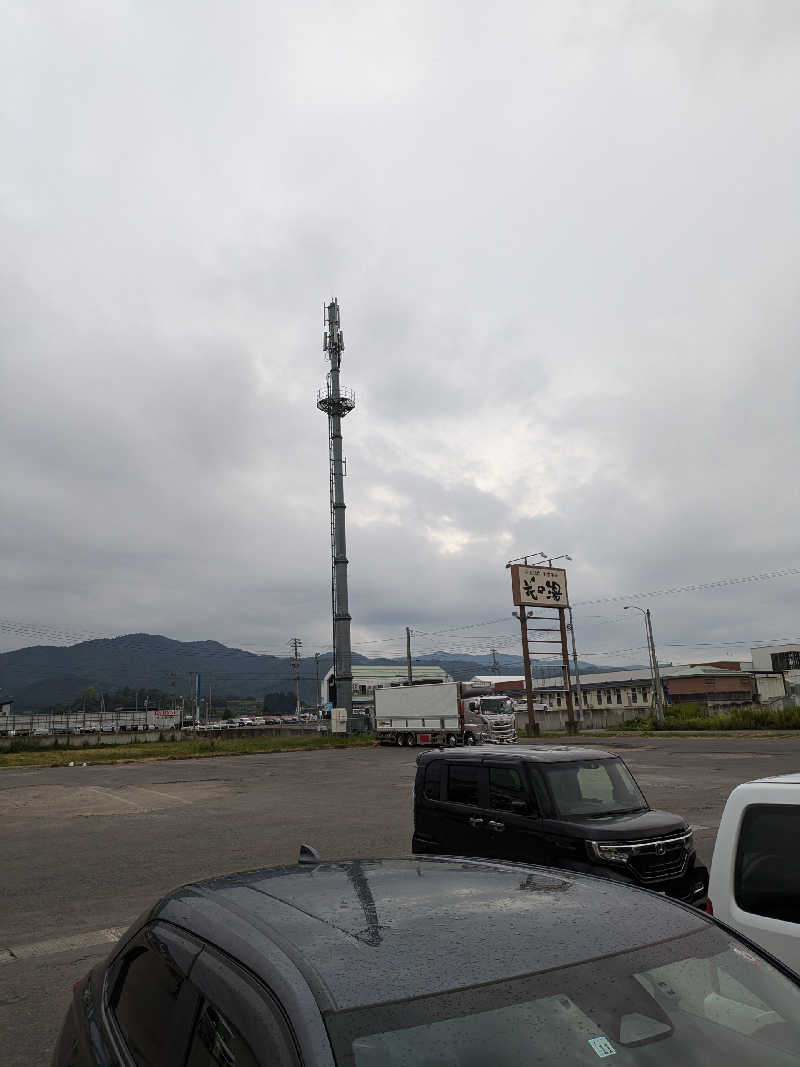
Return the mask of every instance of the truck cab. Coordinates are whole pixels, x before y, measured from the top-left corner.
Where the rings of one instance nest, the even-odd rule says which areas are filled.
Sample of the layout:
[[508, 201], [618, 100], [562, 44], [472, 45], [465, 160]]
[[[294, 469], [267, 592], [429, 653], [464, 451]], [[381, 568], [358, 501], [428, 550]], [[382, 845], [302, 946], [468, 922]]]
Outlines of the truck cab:
[[738, 931], [800, 973], [800, 798], [800, 774], [789, 774], [742, 783], [732, 791], [723, 810], [712, 858], [707, 909], [714, 916]]
[[486, 741], [490, 743], [501, 744], [514, 743], [517, 739], [513, 700], [501, 695], [473, 695], [462, 698], [461, 703], [464, 725], [476, 725], [481, 727]]
[[705, 905], [708, 870], [697, 864], [692, 831], [681, 816], [651, 808], [623, 760], [612, 752], [561, 746], [518, 750], [444, 750], [423, 752], [418, 759], [414, 790], [412, 852], [489, 858], [560, 867], [644, 886], [697, 906]]

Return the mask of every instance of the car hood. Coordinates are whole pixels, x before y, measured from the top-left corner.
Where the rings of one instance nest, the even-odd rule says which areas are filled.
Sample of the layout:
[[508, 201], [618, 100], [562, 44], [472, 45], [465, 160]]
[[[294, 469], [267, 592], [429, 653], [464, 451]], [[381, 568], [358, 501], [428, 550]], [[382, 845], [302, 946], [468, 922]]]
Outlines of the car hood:
[[562, 820], [545, 820], [548, 829], [572, 837], [601, 841], [643, 841], [672, 834], [680, 834], [688, 829], [685, 820], [676, 814], [654, 809], [649, 809], [643, 812], [580, 820], [576, 819]]

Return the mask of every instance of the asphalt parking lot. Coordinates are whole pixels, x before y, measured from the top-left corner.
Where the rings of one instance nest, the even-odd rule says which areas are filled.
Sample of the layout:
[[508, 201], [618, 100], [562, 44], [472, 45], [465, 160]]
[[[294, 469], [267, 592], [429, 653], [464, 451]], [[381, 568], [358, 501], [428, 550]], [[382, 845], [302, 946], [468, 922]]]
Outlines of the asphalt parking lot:
[[[30, 1067], [47, 1062], [75, 980], [102, 957], [122, 930], [155, 899], [178, 884], [229, 871], [294, 862], [300, 842], [311, 842], [325, 858], [408, 855], [411, 836], [411, 792], [417, 751], [398, 747], [300, 752], [82, 767], [0, 771], [2, 898], [0, 932], [0, 1058], [5, 1067]], [[718, 820], [730, 788], [743, 780], [800, 770], [800, 738], [746, 737], [586, 739], [583, 743], [608, 747], [624, 756], [652, 805], [680, 813], [694, 826], [700, 859], [710, 862]]]

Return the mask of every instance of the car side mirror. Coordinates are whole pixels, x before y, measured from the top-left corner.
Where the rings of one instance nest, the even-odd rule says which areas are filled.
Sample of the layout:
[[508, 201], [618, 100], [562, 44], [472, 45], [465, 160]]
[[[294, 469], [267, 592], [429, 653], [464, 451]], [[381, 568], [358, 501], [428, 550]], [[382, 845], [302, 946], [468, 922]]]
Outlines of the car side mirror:
[[518, 814], [528, 814], [530, 811], [530, 806], [526, 801], [518, 800], [513, 800], [511, 803], [511, 812]]

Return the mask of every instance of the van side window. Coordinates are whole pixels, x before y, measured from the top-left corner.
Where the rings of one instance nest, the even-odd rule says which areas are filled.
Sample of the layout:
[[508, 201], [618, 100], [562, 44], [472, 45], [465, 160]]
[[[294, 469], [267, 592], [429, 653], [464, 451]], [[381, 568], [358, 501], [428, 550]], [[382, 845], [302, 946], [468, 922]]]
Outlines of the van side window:
[[797, 843], [800, 832], [800, 805], [755, 805], [748, 806], [743, 815], [735, 863], [734, 884], [734, 896], [739, 907], [746, 912], [793, 923], [800, 923], [800, 897], [797, 888], [800, 883], [800, 854]]
[[493, 767], [489, 767], [489, 805], [492, 809], [511, 812], [513, 801], [521, 801], [529, 805], [529, 809], [532, 814], [538, 814], [535, 798], [530, 796], [518, 769], [513, 767]]
[[442, 770], [443, 760], [435, 759], [428, 763], [425, 774], [423, 794], [428, 799], [440, 800], [441, 796]]
[[447, 800], [477, 806], [480, 802], [480, 796], [479, 781], [480, 767], [476, 765], [453, 763], [448, 766]]

